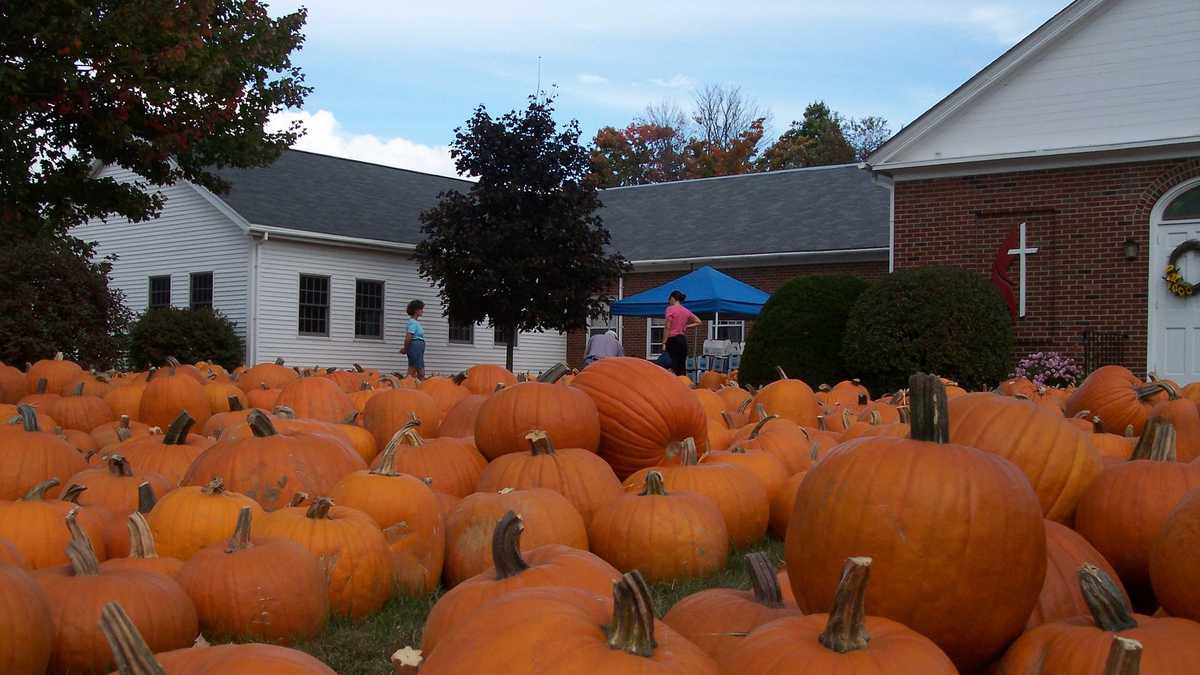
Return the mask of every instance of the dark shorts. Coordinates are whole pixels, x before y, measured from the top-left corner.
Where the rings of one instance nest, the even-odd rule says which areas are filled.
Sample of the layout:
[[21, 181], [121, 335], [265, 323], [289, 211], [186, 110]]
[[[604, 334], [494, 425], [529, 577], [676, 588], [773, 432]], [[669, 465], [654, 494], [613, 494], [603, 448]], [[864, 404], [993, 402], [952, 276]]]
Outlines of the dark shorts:
[[686, 365], [688, 350], [688, 344], [685, 336], [681, 334], [669, 337], [666, 342], [666, 351], [669, 355], [671, 360], [671, 370], [677, 375], [687, 375]]
[[414, 369], [425, 369], [425, 364], [424, 356], [426, 344], [424, 340], [418, 339], [410, 340], [407, 350], [408, 366]]

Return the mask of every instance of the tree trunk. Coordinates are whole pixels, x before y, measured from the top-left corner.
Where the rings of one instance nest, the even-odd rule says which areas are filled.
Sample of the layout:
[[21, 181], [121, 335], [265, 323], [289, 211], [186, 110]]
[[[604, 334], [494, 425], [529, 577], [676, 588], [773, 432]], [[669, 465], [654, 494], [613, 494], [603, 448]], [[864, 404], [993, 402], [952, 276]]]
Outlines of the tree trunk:
[[507, 340], [506, 349], [506, 367], [510, 372], [514, 372], [514, 354], [515, 330], [510, 329], [506, 329]]

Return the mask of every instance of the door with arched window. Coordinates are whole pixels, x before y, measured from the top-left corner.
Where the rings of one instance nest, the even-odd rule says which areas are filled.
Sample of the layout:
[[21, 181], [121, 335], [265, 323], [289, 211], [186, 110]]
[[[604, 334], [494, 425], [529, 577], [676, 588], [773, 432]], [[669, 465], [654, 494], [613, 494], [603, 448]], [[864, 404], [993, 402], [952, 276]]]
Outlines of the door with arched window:
[[[1151, 213], [1150, 298], [1150, 332], [1148, 338], [1148, 363], [1150, 371], [1160, 377], [1174, 380], [1182, 384], [1200, 380], [1200, 287], [1193, 296], [1185, 296], [1172, 292], [1170, 285], [1164, 280], [1165, 270], [1172, 252], [1183, 243], [1193, 240], [1200, 241], [1200, 177], [1186, 182], [1170, 190], [1159, 201]], [[1200, 252], [1182, 254], [1177, 262], [1177, 269], [1189, 283], [1200, 282]]]

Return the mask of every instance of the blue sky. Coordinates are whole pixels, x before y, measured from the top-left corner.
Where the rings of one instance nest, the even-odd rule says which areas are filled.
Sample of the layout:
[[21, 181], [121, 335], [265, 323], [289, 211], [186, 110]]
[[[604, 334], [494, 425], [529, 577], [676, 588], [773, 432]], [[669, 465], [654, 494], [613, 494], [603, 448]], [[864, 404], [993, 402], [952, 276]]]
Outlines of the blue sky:
[[303, 2], [270, 2], [273, 13], [308, 6], [307, 42], [297, 59], [314, 89], [303, 110], [286, 114], [286, 119], [302, 118], [310, 132], [296, 147], [432, 172], [453, 173], [446, 147], [454, 130], [480, 102], [496, 113], [519, 107], [536, 87], [539, 55], [543, 89], [557, 84], [560, 119], [578, 118], [588, 137], [603, 125], [623, 126], [649, 104], [672, 99], [686, 108], [695, 87], [707, 83], [735, 84], [772, 114], [771, 130], [778, 133], [813, 100], [820, 99], [847, 116], [884, 115], [895, 129], [906, 124], [1060, 9], [1067, 0], [774, 1], [766, 0], [667, 2], [612, 0], [606, 3], [421, 0], [310, 0]]

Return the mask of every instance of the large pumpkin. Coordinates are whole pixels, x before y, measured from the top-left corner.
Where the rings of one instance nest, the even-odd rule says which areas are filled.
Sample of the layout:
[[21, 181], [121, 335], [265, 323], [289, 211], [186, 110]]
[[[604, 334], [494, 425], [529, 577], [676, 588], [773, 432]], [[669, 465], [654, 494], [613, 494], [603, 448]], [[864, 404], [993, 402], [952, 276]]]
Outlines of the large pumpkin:
[[840, 567], [847, 558], [859, 555], [875, 558], [875, 576], [866, 601], [873, 614], [898, 621], [935, 641], [962, 671], [970, 672], [996, 656], [1021, 631], [1039, 595], [1046, 569], [1046, 543], [1041, 508], [1027, 478], [1012, 463], [981, 450], [949, 444], [945, 390], [934, 376], [914, 375], [911, 379], [912, 439], [873, 437], [857, 439], [837, 447], [810, 470], [800, 487], [784, 544], [791, 584], [801, 610], [814, 613], [833, 604]]
[[226, 490], [222, 479], [216, 478], [204, 486], [188, 486], [175, 489], [160, 498], [147, 516], [160, 554], [186, 561], [198, 551], [208, 546], [226, 541], [235, 527], [239, 512], [244, 507], [250, 507], [254, 518], [259, 518], [264, 513], [257, 502], [247, 496]]
[[128, 415], [122, 415], [115, 421], [100, 425], [93, 429], [91, 433], [92, 439], [98, 447], [102, 448], [124, 442], [132, 438], [150, 435], [152, 428], [148, 425], [132, 421]]
[[544, 430], [558, 446], [596, 451], [600, 441], [600, 421], [596, 406], [588, 395], [579, 389], [542, 382], [525, 382], [504, 389], [489, 397], [479, 411], [474, 432], [476, 446], [491, 461], [505, 454], [525, 452], [529, 447], [525, 435], [534, 430]]
[[730, 444], [749, 450], [759, 450], [775, 456], [782, 462], [790, 475], [809, 469], [821, 451], [829, 449], [841, 441], [837, 436], [828, 432], [812, 432], [788, 420], [770, 415], [765, 415], [753, 425], [749, 425], [735, 435]]
[[82, 368], [75, 362], [65, 359], [63, 352], [58, 352], [53, 358], [40, 360], [29, 366], [26, 374], [29, 390], [34, 390], [40, 380], [46, 380], [45, 391], [52, 394], [62, 394], [66, 386], [83, 373]]
[[[10, 424], [0, 423], [0, 500], [18, 499], [35, 486], [51, 478], [63, 479], [84, 469], [86, 465], [83, 457], [66, 441], [58, 435], [40, 429], [36, 409], [27, 405], [18, 405], [20, 420]], [[47, 496], [53, 497], [60, 493], [59, 482], [47, 491]]]
[[393, 455], [390, 460], [394, 471], [428, 480], [431, 488], [436, 492], [448, 494], [461, 498], [474, 492], [487, 461], [475, 448], [470, 440], [456, 437], [447, 437], [424, 439], [417, 430], [420, 425], [420, 420], [414, 420], [394, 435], [383, 452], [372, 462], [372, 468], [381, 468], [388, 449], [393, 449]]
[[1085, 410], [1099, 417], [1106, 433], [1122, 434], [1128, 424], [1133, 426], [1135, 435], [1140, 435], [1155, 403], [1168, 399], [1171, 385], [1167, 383], [1146, 383], [1123, 366], [1109, 365], [1096, 369], [1067, 399], [1065, 405], [1066, 416], [1072, 416]]
[[334, 423], [343, 423], [352, 419], [356, 411], [348, 395], [333, 381], [325, 377], [313, 376], [294, 380], [283, 387], [275, 404], [292, 409], [296, 416]]
[[444, 437], [465, 438], [472, 438], [474, 433], [475, 425], [479, 412], [488, 398], [480, 395], [472, 394], [460, 400], [447, 411], [439, 428], [439, 434]]
[[479, 364], [469, 368], [455, 377], [455, 381], [473, 394], [485, 396], [489, 396], [499, 388], [511, 386], [517, 384], [517, 379], [515, 375], [501, 366], [486, 364]]
[[420, 431], [424, 437], [437, 437], [442, 414], [435, 401], [426, 393], [413, 389], [391, 389], [376, 394], [367, 403], [360, 422], [375, 438], [378, 447], [382, 447], [415, 416], [420, 420]]
[[1124, 589], [1116, 579], [1116, 573], [1100, 553], [1075, 531], [1054, 521], [1046, 521], [1047, 553], [1047, 568], [1045, 581], [1037, 603], [1026, 624], [1027, 630], [1049, 622], [1058, 621], [1087, 614], [1088, 608], [1080, 589], [1077, 572], [1085, 564], [1095, 565], [1114, 578], [1116, 590], [1120, 593], [1123, 601], [1128, 601]]
[[583, 391], [591, 398], [599, 412], [601, 431], [600, 453], [612, 466], [618, 477], [625, 478], [640, 469], [656, 466], [667, 456], [676, 456], [683, 441], [690, 436], [702, 448], [706, 440], [707, 428], [704, 412], [691, 390], [660, 367], [646, 360], [627, 357], [617, 357], [597, 361], [579, 374], [571, 385]]
[[782, 461], [775, 456], [767, 452], [759, 450], [749, 450], [743, 446], [738, 445], [726, 451], [716, 450], [706, 453], [700, 461], [706, 464], [729, 464], [742, 467], [758, 478], [768, 496], [771, 500], [789, 477], [789, 471]]
[[270, 389], [279, 389], [300, 376], [292, 369], [285, 366], [283, 359], [277, 359], [273, 362], [266, 362], [258, 364], [242, 372], [237, 380], [237, 384], [247, 393], [260, 388], [264, 385]]
[[[194, 460], [206, 449], [216, 442], [211, 438], [190, 433], [195, 420], [184, 410], [166, 431], [133, 438], [111, 448], [101, 455], [120, 454], [137, 472], [157, 474], [167, 479], [170, 487], [178, 485]], [[160, 489], [157, 494], [164, 493]]]
[[456, 383], [453, 379], [446, 377], [432, 377], [420, 382], [418, 389], [432, 397], [444, 415], [458, 403], [472, 394], [470, 390]]
[[758, 410], [760, 406], [768, 414], [788, 419], [801, 426], [817, 426], [820, 413], [820, 405], [810, 386], [801, 380], [788, 378], [783, 371], [779, 368], [780, 379], [764, 387], [755, 395], [751, 405], [752, 410]]
[[786, 536], [788, 524], [793, 514], [797, 494], [807, 471], [800, 471], [787, 479], [772, 497], [770, 504], [769, 530], [773, 536], [782, 539]]
[[67, 483], [79, 485], [86, 489], [77, 502], [82, 506], [101, 506], [122, 521], [130, 514], [138, 510], [140, 485], [145, 482], [149, 482], [154, 494], [166, 494], [175, 484], [160, 474], [143, 471], [134, 471], [122, 455], [113, 454], [104, 459], [102, 466], [81, 471], [70, 478]]
[[186, 411], [195, 418], [197, 424], [203, 426], [211, 415], [208, 399], [203, 387], [195, 378], [182, 371], [177, 361], [171, 357], [166, 368], [161, 368], [153, 372], [141, 396], [138, 413], [138, 420], [149, 425], [167, 428], [182, 412]]
[[[65, 564], [68, 560], [65, 550], [70, 540], [70, 533], [62, 527], [65, 516], [77, 506], [69, 502], [47, 499], [47, 493], [60, 484], [56, 479], [51, 479], [33, 487], [24, 497], [13, 501], [0, 501], [0, 538], [8, 541], [20, 551], [34, 570]], [[96, 545], [96, 553], [102, 560], [105, 556], [104, 541], [105, 520], [96, 513], [86, 511], [78, 514], [78, 523]]]
[[117, 418], [108, 404], [100, 396], [84, 394], [84, 383], [79, 384], [51, 403], [47, 410], [64, 428], [90, 432], [96, 427], [116, 420]]
[[1196, 566], [1195, 555], [1200, 545], [1200, 490], [1193, 490], [1177, 506], [1155, 539], [1151, 551], [1149, 562], [1149, 571], [1155, 597], [1166, 612], [1173, 616], [1200, 621], [1200, 567]]
[[[1190, 462], [1200, 457], [1200, 410], [1194, 401], [1184, 398], [1172, 398], [1169, 400], [1161, 401], [1152, 408], [1150, 414], [1151, 418], [1161, 418], [1171, 423], [1175, 429], [1177, 438], [1176, 451], [1178, 462]], [[60, 415], [55, 415], [56, 419], [61, 419]]]
[[142, 513], [135, 512], [126, 519], [125, 525], [129, 543], [125, 545], [127, 555], [120, 557], [112, 557], [101, 564], [101, 569], [108, 571], [129, 570], [156, 573], [177, 580], [184, 564], [182, 560], [158, 555], [155, 541], [148, 523]]
[[45, 672], [52, 652], [53, 628], [46, 599], [32, 576], [27, 571], [0, 561], [0, 632], [5, 637], [0, 642], [0, 671], [9, 675], [41, 675]]
[[0, 362], [0, 403], [7, 404], [14, 404], [28, 393], [29, 384], [25, 374], [15, 367]]
[[105, 402], [117, 417], [127, 416], [134, 420], [138, 419], [141, 400], [147, 385], [144, 381], [140, 382], [127, 382], [115, 387], [103, 396]]

